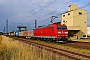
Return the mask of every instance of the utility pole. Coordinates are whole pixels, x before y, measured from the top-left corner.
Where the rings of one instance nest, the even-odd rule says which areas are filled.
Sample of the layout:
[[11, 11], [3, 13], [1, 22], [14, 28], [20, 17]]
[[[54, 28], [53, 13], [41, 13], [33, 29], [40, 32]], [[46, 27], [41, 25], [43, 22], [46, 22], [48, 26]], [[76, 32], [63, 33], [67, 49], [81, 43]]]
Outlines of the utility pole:
[[35, 28], [37, 28], [37, 21], [35, 19]]
[[6, 21], [6, 33], [8, 36], [8, 18]]
[[5, 28], [4, 26], [3, 35], [5, 35]]

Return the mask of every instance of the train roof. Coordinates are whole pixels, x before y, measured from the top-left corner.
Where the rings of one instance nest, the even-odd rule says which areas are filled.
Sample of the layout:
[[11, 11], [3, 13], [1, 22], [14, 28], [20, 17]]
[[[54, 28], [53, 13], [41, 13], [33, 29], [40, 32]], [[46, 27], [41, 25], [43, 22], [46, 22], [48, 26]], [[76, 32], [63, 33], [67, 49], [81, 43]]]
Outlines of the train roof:
[[55, 25], [64, 25], [66, 24], [61, 24], [61, 22], [55, 22], [57, 23], [50, 24], [46, 26], [45, 25], [41, 26], [37, 26], [39, 27], [34, 29], [36, 29], [48, 27]]

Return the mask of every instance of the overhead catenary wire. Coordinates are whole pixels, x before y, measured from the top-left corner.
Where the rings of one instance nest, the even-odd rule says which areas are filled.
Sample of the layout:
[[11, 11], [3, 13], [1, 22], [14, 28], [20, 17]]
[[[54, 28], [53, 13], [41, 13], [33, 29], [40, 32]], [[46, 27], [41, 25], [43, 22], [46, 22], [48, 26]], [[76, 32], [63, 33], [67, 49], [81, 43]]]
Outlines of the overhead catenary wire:
[[43, 0], [33, 9], [23, 18], [22, 17], [23, 20], [23, 22], [25, 18], [37, 8], [46, 0]]
[[[77, 10], [83, 8], [84, 8], [90, 5], [90, 3], [88, 3], [74, 10]], [[61, 14], [62, 14], [62, 13], [61, 12]]]
[[[31, 15], [27, 17], [27, 19], [33, 16], [42, 10], [54, 3], [56, 0], [53, 1], [47, 5], [36, 12]], [[42, 0], [41, 4], [43, 2]], [[22, 22], [21, 24], [23, 24]], [[24, 20], [23, 19], [23, 21], [24, 21]]]
[[[81, 15], [78, 15], [71, 17], [65, 19], [68, 19], [76, 17], [81, 16]], [[43, 21], [49, 19], [51, 17], [47, 18], [43, 20], [40, 21]], [[82, 15], [88, 14], [90, 13], [90, 12], [88, 12], [83, 14]], [[32, 24], [30, 24], [30, 26], [35, 26]], [[39, 23], [39, 21], [36, 22]], [[87, 21], [87, 23], [88, 23], [88, 22]]]
[[[79, 9], [82, 8], [86, 7], [90, 5], [90, 3], [86, 4], [80, 7]], [[33, 24], [29, 24], [27, 25], [31, 25]], [[56, 12], [55, 10], [53, 13]], [[67, 3], [69, 3], [68, 1]], [[40, 19], [39, 17], [38, 19]], [[25, 24], [27, 24], [26, 22]], [[58, 9], [58, 8], [57, 7], [57, 9]], [[43, 16], [44, 16], [44, 15], [43, 14]], [[44, 20], [45, 20], [45, 19], [44, 18]], [[40, 21], [39, 20], [39, 22], [40, 22]]]
[[[85, 7], [89, 6], [89, 2], [88, 4], [82, 6], [81, 8], [85, 8]], [[28, 24], [31, 25], [33, 24]], [[42, 19], [41, 21], [43, 21]], [[38, 22], [40, 22], [39, 20]], [[45, 19], [44, 18], [44, 20], [45, 20]]]
[[[76, 15], [76, 16], [66, 18], [64, 19], [68, 19], [80, 16], [82, 15]], [[89, 11], [88, 13], [81, 14], [83, 15], [88, 14], [90, 13]], [[43, 19], [45, 20], [49, 19], [47, 18], [48, 19]], [[38, 20], [37, 24], [39, 22]], [[32, 26], [32, 24], [29, 25]], [[41, 21], [43, 21], [42, 19]], [[88, 22], [87, 21], [87, 23], [88, 23]]]
[[[89, 3], [87, 4], [86, 4], [78, 8], [79, 9], [84, 8], [90, 5], [90, 3]], [[66, 18], [64, 19], [68, 19], [80, 16], [81, 15], [77, 15], [75, 16]], [[86, 12], [88, 13], [81, 14], [84, 15], [90, 13], [90, 12]], [[40, 21], [43, 21], [49, 19], [47, 18], [42, 20]], [[77, 10], [76, 8], [75, 10]], [[39, 20], [38, 22], [40, 22]], [[32, 25], [31, 23], [30, 25]], [[50, 18], [50, 17], [49, 16], [49, 18]]]
[[[75, 10], [79, 9], [84, 8], [90, 5], [90, 3], [88, 3], [76, 9]], [[56, 12], [56, 11], [55, 10], [55, 12]], [[53, 13], [54, 13], [54, 12], [53, 11]], [[61, 14], [62, 14], [62, 13], [61, 12]]]
[[[72, 1], [67, 2], [61, 6], [55, 9], [55, 10], [43, 15], [40, 17], [35, 20], [38, 20], [51, 13], [55, 13], [59, 8], [62, 8], [67, 4], [73, 1], [74, 0], [70, 0]], [[79, 0], [75, 0], [74, 2], [78, 1]], [[31, 22], [31, 21], [30, 20], [30, 22]]]
[[[57, 0], [55, 0], [53, 1], [41, 9], [34, 13], [30, 16], [27, 17], [27, 19], [33, 16], [39, 12], [47, 7], [56, 1]], [[72, 0], [70, 1], [65, 3], [64, 5], [65, 5], [71, 2], [72, 1], [74, 0]], [[37, 18], [39, 19], [44, 16], [48, 14], [46, 14], [44, 15], [39, 18]], [[58, 10], [51, 12], [49, 13], [53, 13], [57, 11]], [[45, 1], [43, 0], [37, 7], [43, 2]], [[59, 7], [57, 8], [55, 9], [57, 9], [61, 8]], [[22, 23], [21, 23], [22, 26], [24, 24]], [[33, 11], [32, 9], [31, 13]], [[28, 23], [23, 23], [25, 24], [26, 24]], [[78, 0], [76, 0], [76, 1], [77, 1]], [[63, 8], [63, 5], [62, 6]], [[24, 20], [23, 19], [23, 21], [24, 21]], [[37, 20], [37, 19], [36, 19], [36, 20]]]
[[[68, 2], [67, 2], [61, 6], [57, 8], [53, 11], [43, 15], [35, 20], [39, 20], [40, 23], [40, 20], [38, 19], [40, 19], [47, 15], [51, 13], [55, 13], [59, 8], [63, 8], [66, 4], [73, 2], [71, 1], [75, 2], [79, 1], [77, 0], [74, 1], [72, 0]], [[28, 25], [30, 25], [29, 23]], [[49, 18], [50, 18], [50, 17], [49, 16]], [[44, 18], [44, 20], [45, 20], [45, 19]], [[31, 21], [30, 20], [30, 22], [31, 22]], [[31, 23], [31, 25], [32, 25], [32, 24]]]
[[57, 0], [55, 0], [53, 1], [47, 5], [36, 12], [32, 14], [32, 15], [27, 17], [27, 19], [33, 16], [47, 7], [55, 2]]
[[83, 8], [86, 7], [90, 5], [90, 3], [88, 3], [84, 5], [79, 8]]
[[[62, 8], [67, 4], [73, 1], [74, 0], [70, 0], [72, 1], [67, 2], [63, 5], [57, 8], [53, 11], [46, 14], [36, 19], [39, 19], [44, 16], [50, 13], [55, 13], [58, 9]], [[79, 1], [77, 0], [73, 2]]]

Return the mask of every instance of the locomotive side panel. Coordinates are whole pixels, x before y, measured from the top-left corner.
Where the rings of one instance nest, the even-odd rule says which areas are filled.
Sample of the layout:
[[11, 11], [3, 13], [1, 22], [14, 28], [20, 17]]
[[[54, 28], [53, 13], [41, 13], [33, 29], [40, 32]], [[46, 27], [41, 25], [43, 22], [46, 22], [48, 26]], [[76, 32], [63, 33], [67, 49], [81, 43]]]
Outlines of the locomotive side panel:
[[46, 27], [44, 28], [39, 28], [34, 30], [34, 35], [35, 37], [46, 38], [55, 38], [55, 31], [51, 29], [53, 28], [51, 27]]

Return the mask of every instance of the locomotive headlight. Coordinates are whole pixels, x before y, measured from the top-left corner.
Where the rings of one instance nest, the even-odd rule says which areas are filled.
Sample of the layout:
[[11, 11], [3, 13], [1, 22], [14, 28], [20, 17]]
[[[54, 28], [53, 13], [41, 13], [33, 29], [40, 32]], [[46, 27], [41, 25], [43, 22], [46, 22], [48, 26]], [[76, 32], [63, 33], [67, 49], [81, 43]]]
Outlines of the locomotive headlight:
[[68, 34], [68, 32], [65, 32], [65, 34]]
[[61, 32], [57, 32], [60, 34], [61, 34]]

